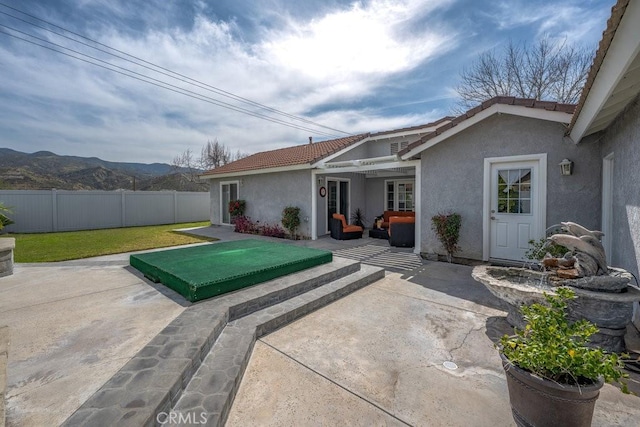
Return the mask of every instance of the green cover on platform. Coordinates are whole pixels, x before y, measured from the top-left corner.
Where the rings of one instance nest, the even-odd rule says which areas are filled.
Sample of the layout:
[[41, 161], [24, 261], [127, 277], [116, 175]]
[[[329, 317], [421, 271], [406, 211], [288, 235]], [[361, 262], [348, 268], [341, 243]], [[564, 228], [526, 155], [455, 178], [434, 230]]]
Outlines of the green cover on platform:
[[267, 242], [250, 239], [153, 252], [130, 256], [130, 265], [141, 272], [152, 281], [161, 283], [179, 293], [192, 302], [208, 298], [270, 280], [332, 261], [332, 253], [329, 251], [300, 247], [289, 244]]

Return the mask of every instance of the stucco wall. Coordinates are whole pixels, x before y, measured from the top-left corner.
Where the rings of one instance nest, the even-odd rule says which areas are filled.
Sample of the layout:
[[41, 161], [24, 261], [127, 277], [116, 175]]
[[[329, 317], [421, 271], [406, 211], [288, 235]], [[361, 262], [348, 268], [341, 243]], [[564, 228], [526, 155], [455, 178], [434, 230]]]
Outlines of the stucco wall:
[[[600, 148], [595, 144], [576, 145], [564, 137], [565, 128], [564, 124], [504, 114], [492, 116], [423, 152], [421, 156], [422, 183], [421, 252], [428, 254], [444, 252], [431, 227], [431, 217], [437, 213], [450, 211], [460, 213], [463, 219], [459, 244], [462, 249], [458, 256], [471, 259], [482, 259], [483, 239], [483, 180], [484, 158], [547, 153], [547, 206], [546, 227], [562, 221], [575, 221], [589, 228], [600, 228], [601, 184], [601, 169]], [[561, 176], [558, 164], [564, 157], [574, 161], [574, 173], [570, 176]]]
[[614, 266], [619, 266], [632, 272], [639, 278], [640, 266], [640, 99], [636, 98], [605, 132], [602, 138], [602, 149], [601, 154], [603, 158], [612, 152], [614, 156], [613, 179], [613, 229], [611, 261]]
[[[286, 206], [296, 206], [301, 208], [300, 216], [302, 221], [298, 233], [305, 236], [310, 236], [311, 210], [311, 172], [308, 170], [242, 176], [242, 183], [239, 188], [239, 198], [246, 200], [247, 206], [245, 214], [253, 220], [262, 223], [277, 224], [281, 225], [282, 211]], [[241, 178], [231, 178], [220, 180], [212, 180], [210, 185], [211, 203], [211, 224], [220, 224], [220, 181], [234, 181]]]

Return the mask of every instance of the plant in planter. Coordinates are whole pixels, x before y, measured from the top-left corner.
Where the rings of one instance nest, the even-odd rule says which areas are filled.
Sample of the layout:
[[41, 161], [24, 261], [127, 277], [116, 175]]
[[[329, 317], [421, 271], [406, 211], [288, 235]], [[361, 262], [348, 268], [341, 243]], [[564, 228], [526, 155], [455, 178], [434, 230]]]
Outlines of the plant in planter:
[[289, 232], [293, 239], [295, 240], [296, 236], [296, 231], [300, 224], [300, 208], [298, 207], [286, 206], [282, 213], [282, 219], [281, 221], [283, 225]]
[[452, 262], [453, 255], [460, 249], [458, 243], [461, 225], [461, 214], [453, 213], [445, 214], [441, 213], [432, 217], [432, 228], [435, 233], [447, 252], [447, 261]]
[[245, 216], [244, 215], [246, 208], [246, 201], [244, 200], [239, 199], [237, 200], [231, 200], [229, 203], [228, 209], [232, 219], [238, 217]]
[[514, 336], [502, 336], [499, 348], [506, 376], [514, 419], [519, 426], [556, 426], [590, 426], [596, 399], [604, 382], [620, 382], [624, 394], [629, 392], [623, 378], [628, 376], [621, 371], [624, 365], [619, 355], [606, 353], [599, 348], [587, 347], [589, 337], [597, 332], [597, 328], [587, 320], [580, 320], [570, 324], [567, 317], [567, 301], [575, 297], [575, 291], [561, 287], [556, 289], [556, 295], [545, 294], [546, 304], [532, 304], [521, 308], [526, 324], [523, 330], [516, 329]]
[[356, 225], [365, 228], [365, 224], [367, 220], [365, 216], [363, 211], [359, 208], [357, 208], [351, 215], [351, 221], [353, 225]]

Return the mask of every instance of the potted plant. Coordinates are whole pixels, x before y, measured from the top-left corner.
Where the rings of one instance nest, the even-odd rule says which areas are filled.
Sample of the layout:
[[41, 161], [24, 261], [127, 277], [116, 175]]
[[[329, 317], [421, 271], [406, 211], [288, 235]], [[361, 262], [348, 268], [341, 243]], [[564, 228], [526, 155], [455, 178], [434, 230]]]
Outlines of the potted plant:
[[231, 222], [235, 224], [235, 219], [244, 215], [246, 208], [246, 201], [239, 199], [237, 200], [231, 200], [229, 203], [228, 208], [231, 218]]
[[628, 376], [621, 371], [624, 365], [619, 355], [606, 353], [601, 349], [588, 346], [589, 337], [598, 331], [593, 324], [583, 319], [569, 324], [567, 313], [567, 301], [575, 297], [575, 292], [568, 288], [561, 287], [556, 289], [556, 295], [545, 294], [546, 304], [535, 303], [521, 308], [526, 324], [523, 330], [516, 329], [513, 336], [504, 335], [500, 341], [499, 350], [506, 375], [513, 416], [518, 426], [590, 426], [594, 407], [604, 382], [620, 382], [624, 394], [629, 392], [622, 378]]
[[355, 225], [365, 228], [366, 218], [363, 211], [359, 208], [357, 208], [352, 214], [350, 219], [351, 219], [352, 224]]

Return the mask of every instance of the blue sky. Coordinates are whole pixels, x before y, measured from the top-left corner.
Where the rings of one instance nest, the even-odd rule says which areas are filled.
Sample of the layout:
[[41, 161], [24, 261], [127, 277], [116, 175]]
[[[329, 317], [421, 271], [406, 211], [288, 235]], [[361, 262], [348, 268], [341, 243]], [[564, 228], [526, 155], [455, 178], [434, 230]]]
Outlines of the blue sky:
[[[457, 100], [455, 91], [460, 71], [485, 50], [502, 48], [509, 40], [531, 43], [546, 35], [595, 50], [615, 1], [563, 0], [540, 1], [522, 0], [489, 1], [471, 0], [376, 0], [362, 1], [318, 0], [172, 0], [0, 0], [0, 2], [119, 50], [207, 84], [279, 110], [348, 133], [372, 132], [426, 123], [450, 114]], [[188, 148], [197, 153], [208, 140], [217, 139], [232, 149], [249, 153], [306, 143], [312, 134], [317, 141], [344, 134], [298, 121], [293, 122], [316, 131], [286, 127], [188, 97], [71, 58], [0, 33], [0, 146], [27, 152], [46, 150], [62, 155], [93, 156], [112, 161], [167, 162]], [[46, 26], [0, 4], [0, 31], [29, 38], [6, 28], [11, 27], [136, 72], [264, 115], [269, 113], [136, 66], [12, 18], [8, 14]]]

